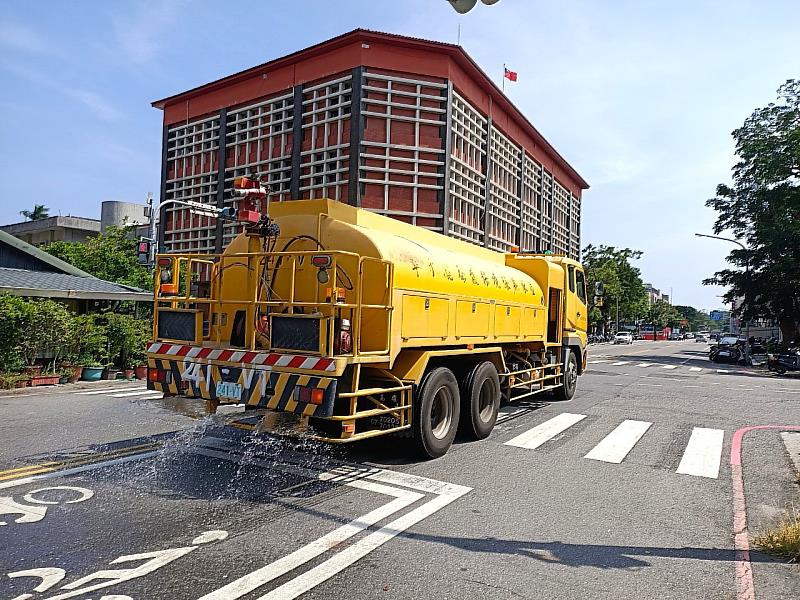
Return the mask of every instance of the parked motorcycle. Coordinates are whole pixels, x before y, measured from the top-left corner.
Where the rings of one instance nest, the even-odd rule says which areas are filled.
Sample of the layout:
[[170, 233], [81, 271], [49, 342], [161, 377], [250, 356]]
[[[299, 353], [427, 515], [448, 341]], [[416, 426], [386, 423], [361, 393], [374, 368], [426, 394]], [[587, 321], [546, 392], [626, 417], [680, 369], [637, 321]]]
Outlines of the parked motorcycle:
[[782, 375], [790, 371], [800, 371], [800, 347], [792, 347], [787, 350], [774, 354], [769, 354], [767, 364], [769, 371], [775, 372]]
[[747, 352], [745, 347], [746, 341], [737, 339], [727, 338], [722, 338], [719, 343], [711, 347], [709, 351], [709, 358], [712, 362], [717, 363], [724, 362], [736, 364], [746, 358]]

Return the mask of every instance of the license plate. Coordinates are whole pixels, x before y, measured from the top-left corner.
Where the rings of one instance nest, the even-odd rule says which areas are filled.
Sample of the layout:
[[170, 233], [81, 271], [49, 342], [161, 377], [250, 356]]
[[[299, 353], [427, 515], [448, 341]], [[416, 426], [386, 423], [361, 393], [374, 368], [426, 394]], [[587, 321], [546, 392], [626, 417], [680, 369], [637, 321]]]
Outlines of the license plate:
[[224, 398], [241, 401], [242, 387], [239, 383], [223, 382], [218, 382], [216, 385], [216, 394], [218, 398]]

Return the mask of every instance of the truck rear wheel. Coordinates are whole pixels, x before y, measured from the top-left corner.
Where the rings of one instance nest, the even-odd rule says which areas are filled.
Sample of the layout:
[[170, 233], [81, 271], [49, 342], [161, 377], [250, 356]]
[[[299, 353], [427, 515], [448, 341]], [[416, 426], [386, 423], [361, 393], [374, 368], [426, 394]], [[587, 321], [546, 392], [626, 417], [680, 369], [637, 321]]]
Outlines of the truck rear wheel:
[[461, 428], [464, 434], [473, 439], [480, 440], [489, 436], [496, 422], [501, 398], [501, 393], [498, 373], [496, 368], [492, 362], [488, 361], [477, 364], [464, 380], [461, 392], [461, 410], [463, 417], [461, 421]]
[[460, 398], [458, 384], [452, 371], [444, 367], [438, 367], [426, 374], [421, 382], [415, 402], [413, 431], [415, 444], [420, 454], [427, 458], [437, 458], [443, 456], [449, 449], [457, 432], [460, 414]]
[[563, 380], [561, 385], [554, 390], [555, 397], [559, 400], [565, 401], [573, 398], [577, 387], [578, 369], [577, 360], [574, 352], [569, 350], [564, 366]]

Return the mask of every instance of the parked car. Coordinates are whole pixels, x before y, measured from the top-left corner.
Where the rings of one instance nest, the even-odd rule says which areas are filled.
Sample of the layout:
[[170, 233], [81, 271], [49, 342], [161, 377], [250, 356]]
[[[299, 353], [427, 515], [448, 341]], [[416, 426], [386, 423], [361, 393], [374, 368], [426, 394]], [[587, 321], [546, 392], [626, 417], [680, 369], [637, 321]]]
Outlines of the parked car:
[[694, 340], [697, 344], [699, 342], [703, 343], [707, 343], [708, 342], [708, 338], [703, 334], [698, 333], [694, 336]]
[[629, 332], [619, 332], [614, 336], [613, 343], [616, 344], [633, 344], [633, 335]]
[[690, 332], [686, 332], [688, 333], [685, 333], [683, 339], [689, 340], [687, 339], [693, 339], [695, 336], [695, 334]]

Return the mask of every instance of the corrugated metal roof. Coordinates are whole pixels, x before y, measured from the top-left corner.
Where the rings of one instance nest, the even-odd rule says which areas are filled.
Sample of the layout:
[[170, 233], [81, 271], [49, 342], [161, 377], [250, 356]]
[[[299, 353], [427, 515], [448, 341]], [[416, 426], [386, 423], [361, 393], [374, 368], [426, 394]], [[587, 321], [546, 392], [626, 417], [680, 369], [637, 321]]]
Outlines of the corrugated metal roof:
[[84, 277], [61, 273], [43, 272], [9, 268], [0, 268], [0, 293], [8, 293], [21, 296], [86, 299], [101, 300], [129, 300], [148, 301], [152, 299], [151, 292], [134, 287], [114, 283], [92, 277]]

